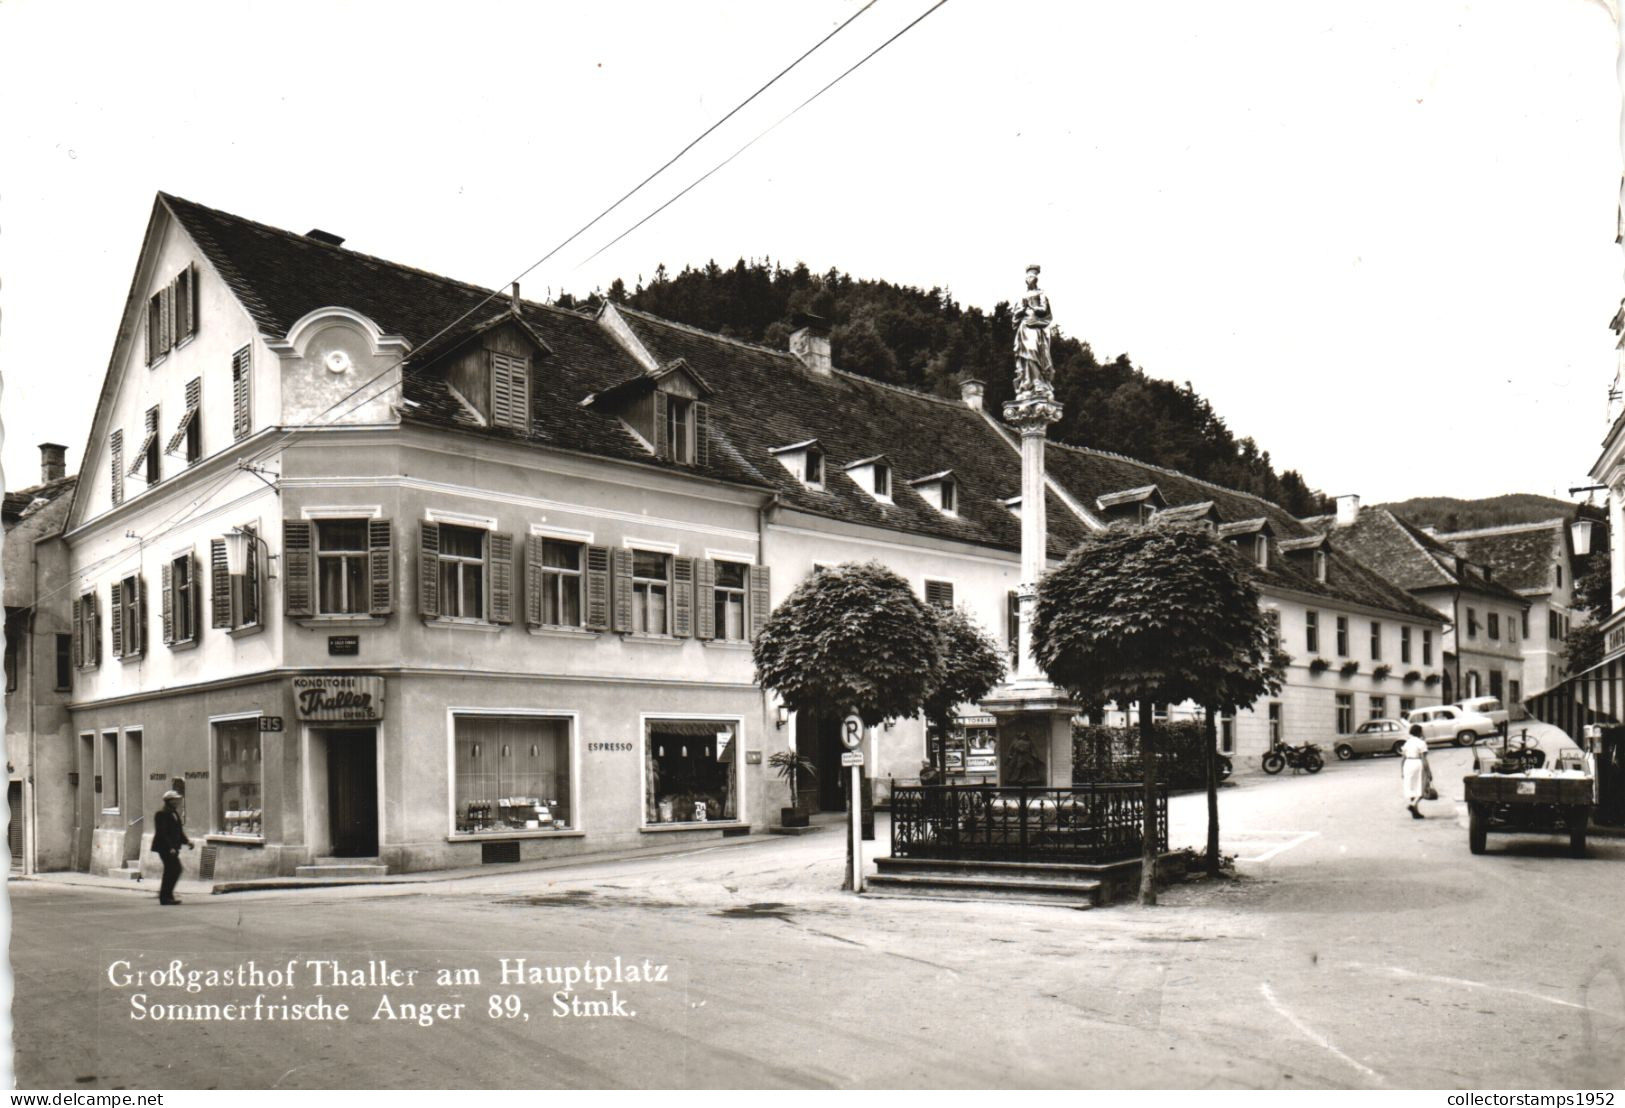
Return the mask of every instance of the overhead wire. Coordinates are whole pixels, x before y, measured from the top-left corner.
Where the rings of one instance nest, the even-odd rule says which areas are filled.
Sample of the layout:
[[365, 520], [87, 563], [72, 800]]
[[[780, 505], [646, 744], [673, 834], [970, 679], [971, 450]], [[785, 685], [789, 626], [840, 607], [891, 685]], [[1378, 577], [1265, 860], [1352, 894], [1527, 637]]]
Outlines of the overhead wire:
[[[339, 419], [393, 387], [393, 381], [334, 415], [335, 410], [410, 360], [410, 353], [397, 358], [318, 413], [312, 423], [288, 430], [279, 438], [227, 470], [186, 505], [160, 523], [157, 529], [137, 538], [137, 542], [79, 568], [78, 578], [133, 554], [139, 554], [148, 544], [184, 523], [239, 473], [278, 453], [299, 436], [323, 429], [317, 422], [330, 416]], [[623, 204], [707, 137], [799, 65], [878, 2], [871, 0], [758, 88], [620, 198], [506, 283], [517, 283]], [[622, 240], [741, 155], [764, 136], [786, 122], [947, 2], [940, 0], [717, 165], [582, 262], [589, 261]], [[480, 300], [416, 347], [424, 349], [501, 295], [500, 286], [487, 292]], [[74, 584], [71, 580], [35, 599], [37, 604], [52, 599]]]

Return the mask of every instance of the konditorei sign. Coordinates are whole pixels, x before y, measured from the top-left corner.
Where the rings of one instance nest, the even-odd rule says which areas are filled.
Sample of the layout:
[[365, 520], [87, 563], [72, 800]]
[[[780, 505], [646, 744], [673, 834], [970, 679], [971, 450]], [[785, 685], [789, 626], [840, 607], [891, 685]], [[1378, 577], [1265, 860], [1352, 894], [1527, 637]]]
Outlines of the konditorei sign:
[[378, 721], [382, 719], [384, 703], [384, 679], [380, 676], [345, 675], [297, 676], [292, 681], [297, 718], [303, 721]]

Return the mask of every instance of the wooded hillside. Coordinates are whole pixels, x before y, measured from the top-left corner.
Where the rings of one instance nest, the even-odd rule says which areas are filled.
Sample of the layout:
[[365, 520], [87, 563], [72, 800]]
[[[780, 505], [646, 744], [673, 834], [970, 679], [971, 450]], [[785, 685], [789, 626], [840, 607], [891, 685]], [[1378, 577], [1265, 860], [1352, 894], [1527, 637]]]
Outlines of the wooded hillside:
[[1476, 529], [1561, 518], [1571, 518], [1575, 512], [1575, 504], [1535, 494], [1507, 494], [1498, 497], [1470, 500], [1448, 497], [1415, 497], [1404, 501], [1381, 505], [1419, 526], [1432, 526], [1446, 532]]
[[[726, 270], [713, 262], [672, 276], [661, 265], [646, 285], [641, 278], [631, 290], [618, 278], [607, 292], [608, 298], [671, 320], [783, 350], [798, 314], [811, 313], [830, 322], [833, 360], [838, 367], [883, 381], [956, 398], [962, 378], [984, 381], [986, 405], [993, 411], [1012, 397], [1012, 317], [1008, 302], [1000, 302], [989, 312], [959, 304], [945, 288], [925, 290], [873, 280], [859, 280], [833, 269], [819, 276], [800, 263], [793, 268], [742, 259]], [[1192, 386], [1146, 376], [1125, 353], [1103, 364], [1086, 343], [1057, 330], [1052, 345], [1057, 395], [1067, 414], [1050, 432], [1060, 441], [1121, 454], [1264, 497], [1302, 517], [1328, 510], [1325, 500], [1294, 471], [1275, 472], [1269, 454], [1250, 438], [1237, 438]], [[557, 301], [564, 307], [589, 305], [566, 294]]]

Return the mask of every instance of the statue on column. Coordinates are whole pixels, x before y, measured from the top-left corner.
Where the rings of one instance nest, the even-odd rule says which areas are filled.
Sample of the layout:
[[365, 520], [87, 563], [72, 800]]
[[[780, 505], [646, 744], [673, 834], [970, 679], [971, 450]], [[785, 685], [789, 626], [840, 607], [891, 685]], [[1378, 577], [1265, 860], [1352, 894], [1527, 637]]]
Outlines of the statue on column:
[[1015, 314], [1014, 352], [1016, 362], [1015, 387], [1017, 399], [1036, 397], [1053, 398], [1053, 367], [1050, 348], [1051, 307], [1047, 295], [1038, 288], [1039, 266], [1035, 264], [1026, 268], [1026, 290], [1017, 302]]

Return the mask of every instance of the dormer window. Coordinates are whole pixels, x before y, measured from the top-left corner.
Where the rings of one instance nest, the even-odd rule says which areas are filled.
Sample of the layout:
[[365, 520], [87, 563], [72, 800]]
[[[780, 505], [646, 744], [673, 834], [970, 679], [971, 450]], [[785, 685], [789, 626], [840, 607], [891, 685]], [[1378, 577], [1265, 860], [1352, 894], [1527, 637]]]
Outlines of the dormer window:
[[916, 490], [925, 501], [945, 515], [957, 515], [957, 482], [951, 470], [946, 470], [909, 481], [908, 484]]
[[883, 454], [849, 463], [844, 467], [846, 472], [858, 486], [877, 500], [886, 504], [893, 504], [891, 492], [892, 475], [889, 461]]
[[1166, 507], [1166, 501], [1157, 485], [1148, 485], [1104, 494], [1096, 499], [1096, 507], [1108, 523], [1131, 523], [1143, 525], [1149, 522], [1158, 512]]
[[488, 352], [490, 356], [490, 385], [489, 418], [492, 425], [527, 433], [530, 429], [530, 358], [492, 350]]
[[694, 439], [693, 401], [683, 397], [666, 396], [666, 408], [665, 435], [668, 459], [679, 464], [692, 464], [695, 456]]
[[1315, 577], [1318, 582], [1325, 583], [1328, 579], [1328, 558], [1325, 550], [1315, 550], [1313, 560]]
[[825, 464], [825, 454], [817, 440], [807, 440], [785, 446], [772, 448], [768, 451], [774, 455], [787, 471], [807, 487], [820, 489], [824, 486]]
[[585, 398], [580, 404], [613, 416], [660, 460], [687, 466], [705, 467], [709, 465], [710, 413], [706, 399], [714, 390], [680, 357], [655, 370], [643, 372]]
[[1254, 538], [1254, 558], [1260, 569], [1268, 569], [1268, 538], [1261, 534]]

